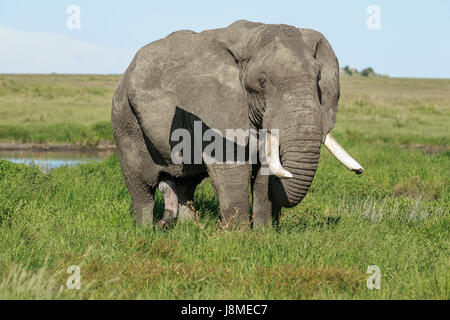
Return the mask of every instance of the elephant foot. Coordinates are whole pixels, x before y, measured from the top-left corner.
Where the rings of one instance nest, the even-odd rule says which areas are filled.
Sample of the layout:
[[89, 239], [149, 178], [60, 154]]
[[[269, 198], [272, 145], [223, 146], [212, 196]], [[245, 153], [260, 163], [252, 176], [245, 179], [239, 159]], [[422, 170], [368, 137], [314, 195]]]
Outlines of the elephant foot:
[[194, 215], [194, 213], [190, 206], [184, 204], [180, 204], [179, 206], [178, 217], [179, 222], [189, 222], [194, 220], [195, 213]]
[[163, 218], [157, 222], [156, 225], [157, 228], [162, 230], [166, 230], [173, 226], [175, 222], [175, 219], [171, 220], [166, 220]]
[[155, 226], [161, 229], [166, 229], [173, 225], [177, 218], [179, 205], [178, 204], [178, 198], [175, 189], [174, 183], [168, 180], [166, 181], [161, 181], [158, 187], [162, 194], [163, 194], [164, 200], [165, 209], [163, 217]]

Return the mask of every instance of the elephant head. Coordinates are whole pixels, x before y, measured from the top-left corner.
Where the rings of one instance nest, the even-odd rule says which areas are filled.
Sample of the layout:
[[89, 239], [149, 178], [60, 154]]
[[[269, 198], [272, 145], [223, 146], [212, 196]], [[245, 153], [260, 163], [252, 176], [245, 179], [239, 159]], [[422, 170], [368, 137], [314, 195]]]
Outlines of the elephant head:
[[[267, 129], [266, 146], [268, 165], [274, 175], [270, 177], [270, 198], [281, 207], [292, 207], [298, 204], [305, 196], [313, 180], [317, 168], [322, 142], [331, 151], [334, 156], [348, 168], [359, 174], [363, 169], [354, 159], [350, 157], [329, 133], [335, 124], [339, 95], [339, 70], [337, 58], [327, 40], [319, 32], [282, 25], [266, 25], [238, 22], [235, 27], [252, 27], [253, 33], [242, 50], [230, 49], [237, 58], [241, 67], [241, 80], [247, 92], [250, 122], [257, 128]], [[279, 129], [279, 138], [269, 132], [274, 129]]]

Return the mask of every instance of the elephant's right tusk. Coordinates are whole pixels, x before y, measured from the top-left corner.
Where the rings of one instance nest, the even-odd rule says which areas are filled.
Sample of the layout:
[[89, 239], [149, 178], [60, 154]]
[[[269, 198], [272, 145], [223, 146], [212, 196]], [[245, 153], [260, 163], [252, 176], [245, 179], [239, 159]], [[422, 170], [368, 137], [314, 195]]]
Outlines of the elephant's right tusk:
[[325, 147], [330, 151], [333, 156], [347, 168], [352, 171], [353, 171], [357, 174], [361, 174], [364, 170], [362, 166], [343, 149], [343, 148], [335, 139], [331, 134], [327, 134], [326, 138], [324, 142]]
[[277, 137], [267, 132], [266, 135], [266, 146], [265, 144], [266, 157], [270, 171], [280, 179], [288, 178], [292, 178], [294, 176], [290, 172], [284, 169], [281, 164], [279, 157], [279, 143]]

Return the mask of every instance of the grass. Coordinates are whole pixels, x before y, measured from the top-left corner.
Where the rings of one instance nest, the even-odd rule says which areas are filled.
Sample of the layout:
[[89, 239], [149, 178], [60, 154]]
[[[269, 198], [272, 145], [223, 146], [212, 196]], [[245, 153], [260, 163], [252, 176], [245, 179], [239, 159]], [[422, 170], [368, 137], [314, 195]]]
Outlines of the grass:
[[[110, 129], [110, 112], [112, 96], [120, 76], [78, 75], [0, 75], [0, 141], [31, 142], [56, 142], [94, 144], [101, 140], [114, 140]], [[356, 143], [360, 142], [377, 144], [384, 143], [440, 149], [450, 144], [450, 80], [442, 79], [393, 79], [385, 77], [375, 77], [343, 76], [341, 80], [341, 97], [337, 124], [333, 132], [339, 137], [344, 136]]]
[[113, 93], [119, 77], [115, 76], [81, 75], [0, 75], [0, 141], [31, 142], [54, 142], [94, 144], [101, 140], [114, 140], [110, 127], [110, 110]]
[[34, 124], [24, 125], [0, 125], [0, 140], [19, 142], [46, 143], [50, 142], [74, 144], [78, 142], [86, 146], [96, 144], [100, 141], [113, 141], [113, 135], [111, 129], [111, 123], [105, 121], [90, 125], [84, 125], [73, 123], [60, 123], [48, 125], [38, 125]]
[[341, 83], [341, 90], [342, 94], [339, 105], [338, 118], [335, 130], [336, 135], [344, 135], [356, 142], [375, 143], [385, 143], [403, 145], [419, 145], [448, 146], [450, 142], [450, 79], [404, 79], [371, 77], [367, 78], [343, 76]]
[[[131, 201], [120, 172], [116, 154], [101, 163], [90, 163], [71, 168], [63, 167], [44, 174], [37, 168], [0, 161], [0, 299], [96, 299], [241, 299], [449, 299], [450, 173], [448, 130], [449, 80], [394, 79], [345, 77], [342, 82], [342, 102], [335, 133], [342, 145], [363, 164], [366, 170], [362, 176], [357, 176], [346, 171], [327, 151], [323, 150], [315, 180], [308, 195], [300, 205], [291, 209], [283, 209], [279, 228], [244, 232], [224, 231], [218, 225], [218, 204], [208, 179], [196, 189], [194, 204], [200, 215], [196, 223], [178, 225], [166, 232], [136, 226], [132, 217]], [[68, 290], [65, 284], [68, 277], [66, 270], [69, 265], [79, 265], [81, 272], [81, 290]], [[368, 265], [378, 265], [381, 271], [381, 290], [369, 290], [366, 286]], [[71, 76], [52, 76], [44, 82], [60, 77], [59, 86], [69, 85]], [[157, 193], [156, 216], [162, 216], [163, 200]], [[109, 77], [92, 76], [98, 83], [112, 81]], [[75, 84], [91, 76], [72, 76]], [[63, 118], [44, 125], [62, 125]], [[17, 76], [24, 82], [34, 82], [25, 76]], [[396, 116], [404, 125], [398, 126], [394, 120]], [[98, 121], [107, 121], [99, 116]]]

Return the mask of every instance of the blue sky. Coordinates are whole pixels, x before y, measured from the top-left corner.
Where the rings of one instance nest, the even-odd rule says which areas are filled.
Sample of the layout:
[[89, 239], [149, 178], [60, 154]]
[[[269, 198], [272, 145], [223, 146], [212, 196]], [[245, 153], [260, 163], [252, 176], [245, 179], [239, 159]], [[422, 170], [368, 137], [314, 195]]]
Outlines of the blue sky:
[[[232, 0], [223, 1], [205, 0], [176, 1], [172, 0], [158, 1], [56, 0], [27, 1], [21, 0], [0, 0], [0, 73], [123, 73], [137, 50], [145, 44], [163, 37], [176, 30], [187, 29], [198, 31], [226, 26], [239, 19], [270, 23], [283, 23], [318, 30], [325, 35], [335, 50], [341, 66], [349, 65], [361, 69], [370, 65], [376, 72], [396, 77], [450, 78], [450, 1], [444, 0], [413, 1], [349, 0], [338, 1], [260, 0], [256, 1]], [[66, 22], [70, 15], [66, 11], [71, 4], [80, 7], [81, 29], [68, 29]], [[371, 4], [380, 7], [380, 29], [368, 29], [366, 22], [370, 15], [366, 10]]]

